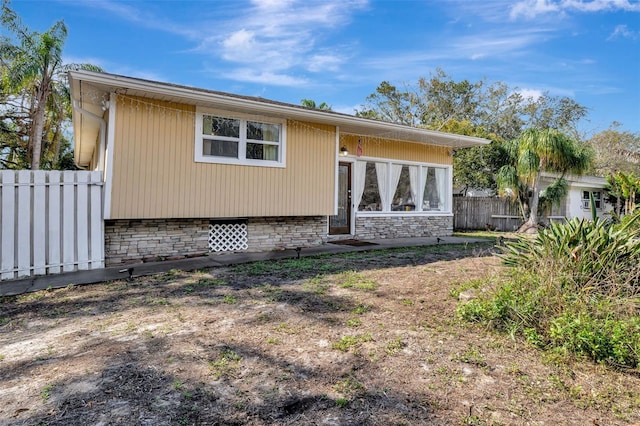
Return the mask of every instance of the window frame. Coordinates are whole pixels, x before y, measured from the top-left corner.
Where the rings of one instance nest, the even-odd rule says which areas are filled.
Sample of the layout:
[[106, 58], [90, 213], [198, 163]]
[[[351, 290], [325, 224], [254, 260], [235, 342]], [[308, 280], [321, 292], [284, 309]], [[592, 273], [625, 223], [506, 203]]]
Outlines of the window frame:
[[[358, 161], [378, 163], [384, 163], [389, 171], [392, 164], [404, 166], [418, 166], [418, 181], [422, 182], [422, 173], [424, 173], [424, 167], [433, 168], [439, 168], [445, 170], [445, 181], [444, 185], [445, 193], [444, 200], [445, 208], [441, 210], [423, 210], [423, 202], [424, 188], [418, 191], [418, 200], [413, 200], [416, 205], [416, 210], [392, 210], [391, 206], [391, 202], [382, 201], [383, 209], [376, 211], [358, 210], [358, 206], [354, 206], [354, 211], [357, 217], [390, 216], [397, 216], [401, 215], [408, 216], [449, 216], [453, 215], [452, 206], [453, 191], [452, 184], [452, 165], [421, 162], [416, 162], [400, 160], [369, 157], [360, 157], [353, 160], [353, 164]], [[387, 172], [387, 179], [388, 185], [391, 181], [391, 173]], [[389, 198], [393, 197], [392, 193]]]
[[[282, 119], [258, 115], [245, 114], [210, 108], [196, 107], [195, 122], [195, 150], [194, 161], [200, 163], [205, 163], [270, 167], [282, 168], [286, 167], [286, 119]], [[240, 124], [239, 138], [235, 138], [223, 136], [211, 137], [203, 134], [203, 124], [204, 116], [213, 116], [230, 119], [239, 120]], [[223, 141], [238, 141], [238, 158], [208, 155], [203, 154], [204, 140], [217, 139]], [[247, 122], [261, 123], [280, 126], [279, 138], [279, 142], [267, 141], [261, 141], [247, 138]], [[278, 147], [278, 160], [264, 160], [247, 158], [247, 144], [259, 144]]]
[[[596, 208], [596, 210], [602, 210], [603, 200], [603, 195], [601, 190], [581, 190], [581, 202], [583, 210], [590, 210], [591, 207], [589, 195], [593, 196]], [[587, 193], [587, 198], [585, 198], [585, 193]]]

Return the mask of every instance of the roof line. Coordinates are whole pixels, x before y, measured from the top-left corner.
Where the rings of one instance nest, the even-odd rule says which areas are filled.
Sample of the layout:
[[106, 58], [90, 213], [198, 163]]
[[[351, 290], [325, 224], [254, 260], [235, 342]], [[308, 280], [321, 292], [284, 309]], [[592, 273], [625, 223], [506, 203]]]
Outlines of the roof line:
[[331, 111], [312, 109], [302, 106], [256, 97], [251, 97], [204, 89], [113, 74], [82, 70], [69, 71], [70, 78], [110, 86], [119, 86], [130, 89], [150, 92], [206, 102], [220, 102], [240, 108], [245, 108], [249, 105], [258, 110], [268, 113], [286, 113], [299, 119], [303, 119], [340, 126], [345, 125], [356, 125], [388, 132], [399, 131], [412, 133], [416, 135], [435, 136], [453, 141], [463, 141], [475, 145], [484, 145], [490, 143], [488, 139], [472, 136], [459, 135], [362, 117]]

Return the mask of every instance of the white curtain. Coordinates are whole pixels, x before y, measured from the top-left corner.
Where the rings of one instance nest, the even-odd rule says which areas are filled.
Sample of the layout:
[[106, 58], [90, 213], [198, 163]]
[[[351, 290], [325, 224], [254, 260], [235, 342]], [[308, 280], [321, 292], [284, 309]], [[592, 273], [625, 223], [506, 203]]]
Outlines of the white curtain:
[[410, 189], [412, 201], [416, 207], [416, 210], [419, 210], [418, 199], [419, 190], [418, 187], [418, 170], [419, 170], [418, 166], [409, 166]]
[[438, 193], [438, 200], [439, 204], [437, 209], [441, 211], [445, 210], [445, 201], [446, 181], [445, 176], [446, 178], [446, 169], [440, 168], [435, 168], [436, 185]]
[[356, 210], [358, 209], [363, 196], [365, 184], [366, 174], [366, 167], [367, 163], [363, 161], [356, 161], [354, 164], [355, 181], [355, 185], [353, 196], [353, 200]]
[[420, 186], [419, 190], [421, 191], [422, 195], [422, 211], [427, 210], [426, 202], [424, 201], [428, 201], [425, 192], [426, 183], [427, 179], [428, 171], [428, 167], [422, 167], [422, 173], [420, 177]]
[[387, 186], [387, 164], [383, 163], [375, 163], [377, 178], [378, 185], [382, 206], [382, 210], [385, 211], [388, 209], [388, 194], [389, 190]]
[[402, 165], [392, 164], [391, 167], [391, 185], [390, 190], [388, 196], [387, 205], [390, 206], [393, 201], [393, 197], [397, 189], [400, 177], [402, 170]]

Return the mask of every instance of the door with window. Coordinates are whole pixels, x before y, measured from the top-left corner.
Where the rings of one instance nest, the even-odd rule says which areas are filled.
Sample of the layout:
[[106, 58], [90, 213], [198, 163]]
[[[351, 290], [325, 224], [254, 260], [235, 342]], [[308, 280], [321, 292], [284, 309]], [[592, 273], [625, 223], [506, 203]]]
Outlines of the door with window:
[[344, 162], [340, 162], [338, 166], [338, 214], [329, 217], [329, 234], [333, 235], [344, 234], [350, 234], [351, 230], [351, 163]]

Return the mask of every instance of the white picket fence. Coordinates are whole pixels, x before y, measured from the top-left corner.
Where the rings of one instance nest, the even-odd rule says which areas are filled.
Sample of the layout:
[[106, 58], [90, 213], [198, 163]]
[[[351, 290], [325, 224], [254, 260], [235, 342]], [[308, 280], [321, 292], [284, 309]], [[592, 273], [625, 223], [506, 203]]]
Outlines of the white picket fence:
[[1, 170], [0, 177], [0, 280], [81, 270], [104, 268], [104, 228], [102, 212], [102, 172], [72, 171], [19, 171]]

